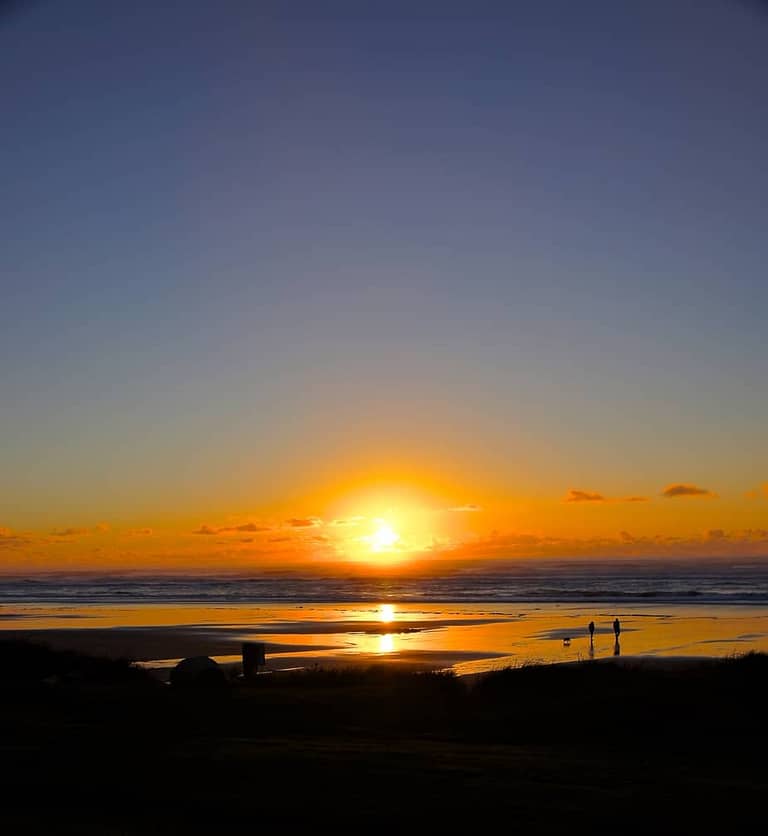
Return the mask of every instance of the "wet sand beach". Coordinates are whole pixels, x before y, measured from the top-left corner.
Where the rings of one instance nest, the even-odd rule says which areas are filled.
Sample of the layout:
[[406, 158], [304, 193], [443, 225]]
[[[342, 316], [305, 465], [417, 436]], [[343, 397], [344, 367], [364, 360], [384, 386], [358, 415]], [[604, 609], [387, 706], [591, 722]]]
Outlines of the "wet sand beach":
[[[298, 667], [382, 663], [425, 669], [449, 668], [462, 675], [536, 663], [560, 663], [620, 657], [647, 658], [725, 657], [751, 651], [768, 651], [768, 608], [755, 606], [635, 605], [610, 608], [603, 603], [592, 605], [538, 604], [357, 604], [119, 605], [4, 605], [0, 610], [0, 634], [8, 638], [32, 638], [53, 647], [142, 662], [163, 668], [189, 655], [208, 655], [226, 663], [238, 660], [242, 641], [265, 642], [270, 670], [293, 669]], [[617, 649], [612, 622], [619, 617], [621, 632]], [[593, 619], [597, 626], [591, 644], [587, 625]]]

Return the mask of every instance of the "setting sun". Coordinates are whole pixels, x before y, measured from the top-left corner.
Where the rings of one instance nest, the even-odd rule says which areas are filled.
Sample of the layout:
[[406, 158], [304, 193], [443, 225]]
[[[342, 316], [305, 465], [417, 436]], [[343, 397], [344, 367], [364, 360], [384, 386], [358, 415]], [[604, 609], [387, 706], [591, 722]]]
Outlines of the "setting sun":
[[377, 552], [386, 551], [394, 547], [396, 543], [400, 540], [400, 535], [393, 529], [391, 525], [384, 521], [380, 521], [374, 533], [368, 538], [373, 551]]

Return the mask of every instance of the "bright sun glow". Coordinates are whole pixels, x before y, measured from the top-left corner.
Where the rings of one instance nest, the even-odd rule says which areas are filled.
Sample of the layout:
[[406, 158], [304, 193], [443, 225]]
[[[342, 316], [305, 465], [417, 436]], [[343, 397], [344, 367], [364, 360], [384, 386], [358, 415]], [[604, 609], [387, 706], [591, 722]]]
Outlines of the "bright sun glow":
[[386, 521], [379, 521], [376, 529], [372, 535], [368, 538], [373, 551], [378, 552], [386, 551], [392, 548], [400, 540], [400, 536]]
[[388, 623], [393, 621], [394, 617], [394, 606], [390, 604], [381, 604], [379, 611], [379, 620], [383, 623]]

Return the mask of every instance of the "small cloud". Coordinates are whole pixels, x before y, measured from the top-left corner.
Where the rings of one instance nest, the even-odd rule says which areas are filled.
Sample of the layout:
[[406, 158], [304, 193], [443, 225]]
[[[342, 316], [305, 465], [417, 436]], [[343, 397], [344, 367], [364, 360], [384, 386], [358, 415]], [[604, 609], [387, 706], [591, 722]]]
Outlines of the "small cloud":
[[474, 504], [465, 504], [465, 505], [454, 507], [447, 509], [448, 511], [458, 513], [467, 513], [478, 512], [482, 511], [482, 507], [478, 505]]
[[635, 542], [635, 537], [628, 532], [624, 530], [620, 532], [620, 538], [623, 543], [631, 543]]
[[279, 536], [281, 537], [276, 537], [270, 538], [268, 542], [273, 543], [289, 542], [292, 538], [288, 536]]
[[707, 532], [707, 539], [711, 541], [717, 541], [722, 540], [726, 538], [726, 534], [724, 530], [720, 529], [712, 529]]
[[322, 521], [316, 517], [309, 517], [305, 518], [291, 518], [285, 521], [286, 525], [293, 528], [300, 528], [317, 527], [321, 525]]
[[676, 483], [668, 486], [664, 489], [661, 495], [666, 498], [687, 497], [700, 497], [715, 498], [716, 494], [708, 489], [699, 487], [693, 484], [681, 483]]
[[148, 527], [134, 529], [128, 530], [128, 535], [136, 537], [143, 536], [151, 536], [153, 533], [153, 529]]
[[111, 529], [110, 525], [106, 523], [100, 523], [90, 528], [84, 527], [68, 527], [51, 530], [50, 534], [55, 537], [62, 538], [72, 538], [91, 535], [108, 533]]
[[83, 536], [91, 534], [91, 529], [85, 528], [66, 527], [68, 528], [55, 529], [50, 532], [52, 536], [64, 538]]
[[606, 498], [602, 495], [598, 493], [580, 490], [570, 489], [564, 501], [569, 503], [592, 502], [605, 502]]
[[362, 516], [355, 516], [355, 517], [335, 519], [330, 524], [333, 526], [354, 526], [358, 525], [366, 520], [366, 518]]
[[269, 526], [265, 526], [250, 522], [236, 526], [219, 529], [222, 531], [229, 531], [253, 533], [263, 532], [271, 530]]
[[570, 489], [564, 501], [568, 503], [581, 503], [585, 502], [608, 503], [637, 503], [649, 501], [647, 497], [641, 496], [617, 497], [608, 497], [596, 492]]
[[232, 533], [256, 533], [270, 531], [270, 527], [251, 522], [233, 526], [214, 527], [206, 524], [202, 525], [192, 533], [203, 535], [208, 535]]
[[745, 539], [752, 540], [764, 540], [768, 539], [768, 530], [762, 529], [746, 529], [743, 533]]
[[0, 526], [0, 547], [11, 549], [27, 544], [30, 540], [28, 538], [15, 533], [9, 527]]

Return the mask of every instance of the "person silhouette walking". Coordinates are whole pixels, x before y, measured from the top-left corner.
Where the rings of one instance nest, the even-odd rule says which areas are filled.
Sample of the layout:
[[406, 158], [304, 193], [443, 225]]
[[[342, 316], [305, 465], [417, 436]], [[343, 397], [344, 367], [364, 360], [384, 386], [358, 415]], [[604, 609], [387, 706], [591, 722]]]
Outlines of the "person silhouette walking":
[[590, 643], [594, 642], [593, 641], [594, 634], [595, 630], [595, 625], [594, 621], [590, 621], [589, 626], [588, 624], [588, 629], [590, 637]]
[[613, 628], [617, 642], [618, 642], [619, 637], [621, 630], [620, 620], [616, 617], [613, 623]]

